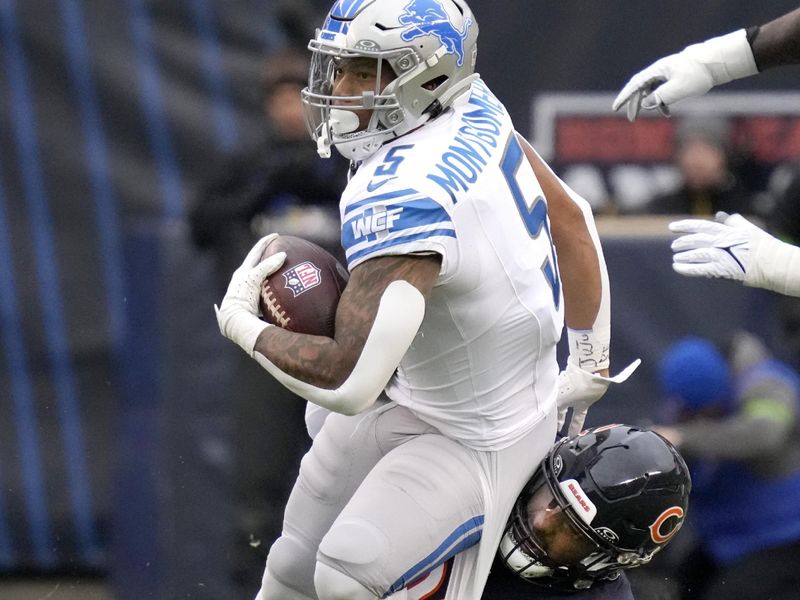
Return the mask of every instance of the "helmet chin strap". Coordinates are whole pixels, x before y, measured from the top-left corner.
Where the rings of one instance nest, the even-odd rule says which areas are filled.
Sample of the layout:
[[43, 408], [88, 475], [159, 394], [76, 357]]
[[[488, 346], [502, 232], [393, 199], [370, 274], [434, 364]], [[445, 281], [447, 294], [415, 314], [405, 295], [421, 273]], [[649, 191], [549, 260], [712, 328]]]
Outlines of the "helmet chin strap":
[[343, 155], [355, 161], [361, 161], [373, 154], [383, 143], [384, 139], [378, 136], [379, 132], [372, 129], [378, 125], [378, 116], [374, 110], [369, 123], [362, 133], [348, 139], [341, 139], [348, 134], [358, 132], [361, 127], [361, 123], [357, 114], [351, 110], [331, 108], [328, 121], [330, 126], [329, 131], [337, 141], [332, 142]]
[[331, 148], [332, 142], [328, 122], [322, 124], [320, 133], [317, 139], [317, 151], [319, 156], [326, 159], [331, 157]]

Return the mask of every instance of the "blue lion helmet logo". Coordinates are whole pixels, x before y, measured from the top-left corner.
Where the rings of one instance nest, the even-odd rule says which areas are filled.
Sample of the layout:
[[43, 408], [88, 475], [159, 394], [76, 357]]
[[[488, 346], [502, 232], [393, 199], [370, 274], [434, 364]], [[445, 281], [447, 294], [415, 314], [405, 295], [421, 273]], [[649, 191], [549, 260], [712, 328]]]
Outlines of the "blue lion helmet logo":
[[464, 59], [464, 41], [468, 35], [473, 20], [468, 19], [464, 27], [464, 31], [460, 32], [449, 19], [448, 15], [439, 0], [411, 0], [398, 20], [401, 24], [414, 26], [402, 33], [401, 39], [407, 42], [417, 38], [429, 35], [435, 35], [445, 47], [449, 54], [457, 54], [457, 65], [462, 67]]

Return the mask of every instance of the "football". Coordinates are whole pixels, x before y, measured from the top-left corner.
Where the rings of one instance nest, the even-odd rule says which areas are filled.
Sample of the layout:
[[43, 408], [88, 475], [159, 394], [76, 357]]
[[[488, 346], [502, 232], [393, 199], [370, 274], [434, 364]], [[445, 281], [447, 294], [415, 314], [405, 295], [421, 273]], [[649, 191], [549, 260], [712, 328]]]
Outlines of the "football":
[[260, 303], [262, 318], [269, 323], [297, 333], [334, 337], [335, 316], [340, 296], [347, 282], [348, 272], [334, 256], [320, 246], [299, 237], [279, 235], [265, 247], [261, 260], [277, 252], [285, 252], [287, 256], [281, 268], [266, 279], [262, 285]]

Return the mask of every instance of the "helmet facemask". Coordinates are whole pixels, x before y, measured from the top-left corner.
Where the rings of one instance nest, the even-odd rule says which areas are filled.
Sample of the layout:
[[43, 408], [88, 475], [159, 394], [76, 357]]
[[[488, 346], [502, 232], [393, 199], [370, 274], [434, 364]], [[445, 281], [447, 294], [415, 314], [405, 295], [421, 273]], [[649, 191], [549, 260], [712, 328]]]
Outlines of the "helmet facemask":
[[[540, 472], [517, 500], [500, 545], [500, 554], [507, 566], [519, 576], [533, 583], [546, 587], [571, 591], [590, 587], [595, 579], [603, 577], [612, 578], [619, 567], [610, 558], [609, 549], [601, 546], [576, 523], [572, 507], [562, 501]], [[536, 522], [535, 514], [542, 511], [550, 513], [545, 527], [539, 528], [531, 525]]]
[[[413, 64], [414, 59], [413, 52], [407, 49], [390, 52], [375, 52], [343, 50], [312, 40], [309, 46], [313, 51], [308, 86], [301, 92], [308, 130], [316, 142], [321, 156], [330, 156], [330, 145], [354, 148], [351, 158], [358, 160], [378, 149], [387, 137], [394, 137], [393, 132], [402, 124], [404, 116], [394, 92], [395, 79], [391, 63]], [[334, 95], [337, 73], [349, 61], [369, 60], [375, 75], [375, 84], [371, 90], [363, 90], [360, 95], [346, 96]], [[357, 111], [371, 111], [367, 127], [362, 128]], [[387, 69], [393, 76], [392, 82], [382, 88]]]
[[[356, 161], [369, 157], [386, 142], [414, 130], [439, 114], [470, 89], [477, 76], [474, 72], [478, 27], [468, 7], [460, 0], [365, 0], [343, 2], [335, 3], [322, 27], [308, 46], [312, 53], [309, 84], [302, 94], [308, 128], [321, 156], [329, 155], [332, 144], [345, 156]], [[335, 96], [336, 63], [357, 59], [370, 59], [378, 66], [375, 87], [349, 97]], [[358, 111], [372, 111], [366, 127], [362, 118], [357, 129], [352, 115]], [[396, 77], [381, 88], [381, 77], [388, 69]]]

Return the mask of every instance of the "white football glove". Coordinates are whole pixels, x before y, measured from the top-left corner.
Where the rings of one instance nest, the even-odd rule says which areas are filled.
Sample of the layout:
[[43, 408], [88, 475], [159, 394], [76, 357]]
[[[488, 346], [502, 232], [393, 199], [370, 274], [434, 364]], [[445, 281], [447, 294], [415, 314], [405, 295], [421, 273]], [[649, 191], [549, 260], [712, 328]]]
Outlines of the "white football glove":
[[684, 234], [672, 242], [673, 256], [673, 269], [680, 274], [692, 276], [719, 277], [743, 282], [746, 286], [762, 288], [793, 296], [800, 296], [800, 248], [780, 241], [738, 214], [729, 215], [718, 211], [714, 221], [691, 219], [674, 222], [669, 225], [671, 231]]
[[715, 221], [696, 219], [686, 219], [670, 223], [669, 228], [672, 232], [684, 234], [673, 241], [671, 246], [673, 253], [673, 269], [682, 275], [721, 278], [744, 281], [746, 277], [754, 243], [758, 237], [769, 235], [739, 214], [729, 215], [721, 211], [716, 214]]
[[632, 77], [619, 93], [611, 107], [615, 111], [627, 103], [627, 116], [630, 121], [634, 120], [642, 109], [659, 109], [664, 115], [669, 116], [669, 106], [683, 99], [703, 95], [713, 87], [736, 79], [756, 74], [758, 70], [744, 28], [732, 33], [689, 46], [680, 52], [660, 59]]
[[241, 265], [234, 271], [226, 293], [219, 307], [214, 306], [220, 330], [223, 335], [237, 344], [252, 358], [257, 339], [263, 330], [271, 325], [259, 319], [259, 300], [262, 283], [268, 276], [278, 270], [285, 261], [286, 253], [280, 252], [272, 255], [261, 261], [261, 256], [266, 245], [279, 235], [274, 233], [260, 239], [249, 252]]
[[561, 431], [569, 408], [573, 410], [568, 432], [569, 437], [577, 435], [582, 429], [589, 407], [603, 396], [611, 383], [622, 383], [641, 365], [641, 360], [637, 359], [617, 375], [613, 377], [606, 377], [583, 370], [570, 357], [567, 361], [567, 366], [558, 376], [558, 430]]

